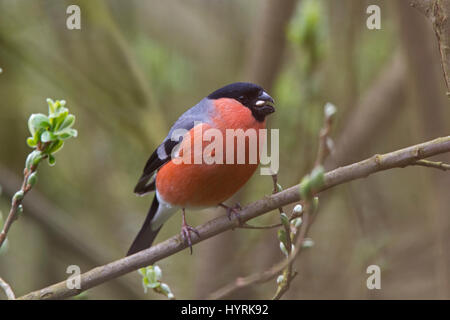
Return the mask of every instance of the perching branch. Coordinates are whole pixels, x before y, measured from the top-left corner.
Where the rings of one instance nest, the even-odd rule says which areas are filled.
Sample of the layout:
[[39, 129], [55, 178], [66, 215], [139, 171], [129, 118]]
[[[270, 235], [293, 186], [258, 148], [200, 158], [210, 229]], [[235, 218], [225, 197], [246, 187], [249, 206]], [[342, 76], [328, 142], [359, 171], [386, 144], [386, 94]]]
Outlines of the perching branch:
[[416, 8], [428, 18], [432, 24], [434, 30], [437, 38], [441, 57], [441, 62], [447, 89], [447, 96], [450, 96], [450, 0], [412, 0], [410, 5]]
[[15, 300], [15, 296], [14, 293], [11, 288], [9, 284], [0, 277], [0, 286], [4, 291], [9, 301], [10, 300]]
[[[22, 296], [18, 299], [60, 299], [74, 296], [88, 289], [143, 267], [154, 264], [155, 262], [179, 252], [187, 247], [179, 234], [167, 240], [135, 254], [93, 269], [81, 275], [81, 289], [68, 289], [64, 281]], [[316, 192], [321, 192], [341, 184], [368, 176], [375, 173], [395, 168], [401, 168], [415, 164], [417, 160], [428, 158], [440, 154], [450, 152], [450, 136], [446, 136], [423, 143], [381, 155], [375, 155], [365, 160], [329, 171], [325, 175], [324, 185]], [[263, 198], [244, 207], [240, 213], [240, 219], [244, 222], [254, 218], [277, 208], [300, 200], [299, 185], [295, 185], [275, 194]], [[238, 226], [239, 222], [235, 217], [230, 221], [226, 215], [214, 219], [198, 227], [200, 238], [193, 234], [192, 243], [195, 244]]]

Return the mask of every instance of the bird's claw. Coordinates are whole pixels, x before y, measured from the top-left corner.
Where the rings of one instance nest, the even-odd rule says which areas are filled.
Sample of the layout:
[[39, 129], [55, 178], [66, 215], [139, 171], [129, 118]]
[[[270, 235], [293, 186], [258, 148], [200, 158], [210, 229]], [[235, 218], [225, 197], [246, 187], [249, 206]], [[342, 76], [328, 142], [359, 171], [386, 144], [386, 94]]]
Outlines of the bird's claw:
[[241, 205], [238, 203], [236, 203], [233, 207], [227, 206], [223, 204], [220, 204], [220, 206], [226, 209], [227, 213], [227, 215], [230, 221], [232, 220], [233, 216], [238, 220], [239, 225], [241, 225], [243, 224], [241, 219], [240, 212], [242, 209]]
[[198, 236], [196, 237], [200, 237], [200, 232], [199, 234], [198, 230], [193, 227], [186, 224], [183, 224], [181, 228], [181, 237], [182, 237], [184, 242], [187, 243], [190, 249], [190, 254], [192, 254], [193, 253], [192, 246], [191, 232], [195, 233]]

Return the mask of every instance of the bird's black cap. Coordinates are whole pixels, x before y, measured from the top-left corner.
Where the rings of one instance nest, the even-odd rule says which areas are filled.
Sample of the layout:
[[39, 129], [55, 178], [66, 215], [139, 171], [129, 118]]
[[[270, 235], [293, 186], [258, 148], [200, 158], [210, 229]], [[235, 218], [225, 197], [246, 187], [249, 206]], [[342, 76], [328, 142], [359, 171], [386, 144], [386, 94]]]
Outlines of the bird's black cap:
[[[255, 118], [259, 121], [263, 121], [266, 115], [274, 112], [275, 110], [273, 106], [274, 100], [264, 90], [260, 85], [247, 82], [234, 82], [236, 83], [229, 84], [215, 91], [208, 96], [209, 99], [231, 98], [238, 101], [251, 110]], [[262, 100], [265, 103], [261, 103]]]

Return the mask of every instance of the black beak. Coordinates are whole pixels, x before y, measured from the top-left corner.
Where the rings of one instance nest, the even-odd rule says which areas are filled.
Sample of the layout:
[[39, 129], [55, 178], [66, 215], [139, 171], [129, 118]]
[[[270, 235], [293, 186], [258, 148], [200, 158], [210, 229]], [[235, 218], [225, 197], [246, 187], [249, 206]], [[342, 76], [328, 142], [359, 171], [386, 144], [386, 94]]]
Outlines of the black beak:
[[260, 114], [267, 115], [272, 113], [275, 112], [274, 103], [274, 101], [272, 97], [264, 91], [262, 91], [262, 92], [258, 97], [255, 103], [256, 108]]

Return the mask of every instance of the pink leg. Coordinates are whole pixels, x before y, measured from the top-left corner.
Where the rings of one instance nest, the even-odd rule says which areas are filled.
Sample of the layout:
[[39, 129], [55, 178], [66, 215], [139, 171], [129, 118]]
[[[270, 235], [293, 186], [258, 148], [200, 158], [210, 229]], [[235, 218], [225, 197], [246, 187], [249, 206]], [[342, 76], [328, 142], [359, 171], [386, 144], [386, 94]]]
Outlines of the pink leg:
[[196, 237], [200, 237], [200, 235], [198, 231], [193, 227], [189, 226], [186, 221], [185, 212], [185, 208], [183, 208], [182, 211], [182, 218], [181, 235], [184, 241], [188, 243], [190, 249], [190, 253], [191, 255], [193, 251], [192, 249], [192, 245], [191, 234], [189, 233], [193, 232], [198, 236]]

